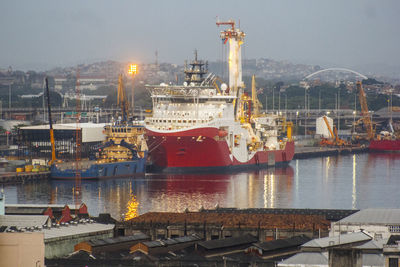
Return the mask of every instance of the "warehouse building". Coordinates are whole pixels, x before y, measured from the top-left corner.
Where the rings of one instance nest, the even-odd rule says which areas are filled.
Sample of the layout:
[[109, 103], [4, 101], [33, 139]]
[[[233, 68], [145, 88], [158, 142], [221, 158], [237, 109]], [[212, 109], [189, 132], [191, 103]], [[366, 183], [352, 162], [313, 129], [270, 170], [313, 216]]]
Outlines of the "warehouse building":
[[[106, 124], [102, 123], [98, 124], [94, 123], [82, 123], [78, 124], [74, 123], [68, 123], [64, 124], [53, 124], [56, 152], [56, 157], [60, 159], [71, 159], [75, 158], [76, 142], [77, 136], [81, 143], [81, 158], [89, 158], [95, 156], [97, 150], [97, 146], [101, 144], [105, 140], [104, 127]], [[35, 126], [31, 126], [21, 127], [18, 134], [19, 138], [18, 143], [20, 156], [29, 156], [32, 158], [51, 158], [51, 149], [49, 125], [39, 125]]]

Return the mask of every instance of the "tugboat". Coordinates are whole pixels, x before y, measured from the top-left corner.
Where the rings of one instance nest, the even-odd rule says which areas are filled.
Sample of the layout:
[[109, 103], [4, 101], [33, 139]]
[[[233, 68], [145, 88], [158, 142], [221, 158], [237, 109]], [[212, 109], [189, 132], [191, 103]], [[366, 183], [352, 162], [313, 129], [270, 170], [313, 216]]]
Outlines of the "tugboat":
[[[253, 167], [258, 168], [290, 163], [294, 154], [294, 143], [291, 139], [291, 129], [289, 123], [284, 123], [284, 118], [274, 114], [260, 114], [259, 109], [260, 104], [257, 99], [254, 82], [251, 96], [244, 92], [244, 84], [242, 80], [241, 53], [241, 48], [245, 35], [240, 29], [235, 28], [235, 21], [217, 22], [217, 25], [227, 25], [232, 26], [221, 33], [222, 40], [230, 45], [229, 60], [229, 85], [223, 83], [218, 86], [217, 82], [219, 78], [212, 74], [207, 74], [207, 62], [197, 59], [197, 52], [194, 59], [190, 64], [185, 66], [185, 81], [183, 85], [170, 85], [163, 83], [157, 86], [151, 85], [146, 86], [151, 95], [153, 107], [153, 114], [145, 119], [145, 124], [150, 160], [154, 169], [166, 172], [228, 171], [236, 169]], [[287, 128], [288, 136], [284, 138], [283, 133]]]
[[[144, 174], [146, 167], [146, 161], [148, 150], [144, 135], [145, 129], [143, 125], [128, 122], [129, 106], [123, 86], [123, 82], [122, 75], [119, 76], [118, 97], [118, 102], [121, 108], [122, 118], [110, 125], [105, 126], [104, 131], [106, 138], [105, 142], [98, 148], [99, 156], [96, 160], [82, 160], [78, 163], [76, 162], [58, 162], [55, 160], [51, 166], [51, 179], [75, 179], [78, 170], [81, 173], [77, 174], [83, 179], [117, 178], [122, 177], [130, 177], [139, 174]], [[78, 164], [79, 168], [75, 165]]]

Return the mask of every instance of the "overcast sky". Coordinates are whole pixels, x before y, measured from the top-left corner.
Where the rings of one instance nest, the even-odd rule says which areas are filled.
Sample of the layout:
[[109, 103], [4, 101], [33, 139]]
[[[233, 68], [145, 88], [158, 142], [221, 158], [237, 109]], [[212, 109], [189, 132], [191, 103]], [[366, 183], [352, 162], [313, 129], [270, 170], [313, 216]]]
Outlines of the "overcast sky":
[[381, 65], [400, 66], [400, 0], [295, 0], [227, 1], [217, 0], [185, 1], [161, 0], [157, 1], [111, 0], [0, 0], [0, 68], [5, 68], [11, 65], [14, 69], [29, 69], [42, 70], [57, 66], [71, 66], [81, 63], [88, 63], [104, 60], [135, 61], [147, 63], [155, 61], [155, 51], [158, 50], [159, 61], [182, 64], [184, 60], [192, 58], [193, 49], [198, 48], [200, 58], [212, 61], [221, 58], [222, 45], [218, 35], [220, 30], [215, 24], [217, 15], [221, 20], [231, 19], [240, 20], [241, 28], [246, 34], [244, 57], [248, 59], [253, 58], [270, 58], [278, 60], [287, 60], [298, 63], [319, 64], [326, 67], [335, 66], [345, 67]]

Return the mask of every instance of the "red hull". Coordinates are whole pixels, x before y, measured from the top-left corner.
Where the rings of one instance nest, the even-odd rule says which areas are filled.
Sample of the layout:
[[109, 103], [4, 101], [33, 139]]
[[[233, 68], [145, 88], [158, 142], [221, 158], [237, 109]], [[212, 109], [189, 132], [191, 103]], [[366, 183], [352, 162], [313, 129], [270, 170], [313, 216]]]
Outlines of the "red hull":
[[236, 167], [253, 165], [258, 166], [286, 163], [292, 160], [294, 153], [294, 142], [287, 142], [285, 149], [281, 150], [261, 151], [256, 153], [253, 157], [246, 162], [240, 162], [234, 157], [231, 159], [229, 148], [225, 140], [218, 140], [218, 128], [207, 127], [172, 133], [160, 133], [151, 131], [147, 129], [148, 143], [151, 159], [155, 168], [168, 169], [211, 169]]
[[370, 142], [369, 149], [372, 151], [396, 151], [400, 152], [400, 140], [373, 140]]

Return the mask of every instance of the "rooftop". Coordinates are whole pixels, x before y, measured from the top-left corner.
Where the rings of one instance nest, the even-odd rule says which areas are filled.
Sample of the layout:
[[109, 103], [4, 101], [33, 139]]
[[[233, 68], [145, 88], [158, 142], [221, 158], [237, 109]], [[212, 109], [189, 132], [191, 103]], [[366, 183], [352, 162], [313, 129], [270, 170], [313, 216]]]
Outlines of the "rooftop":
[[50, 240], [54, 238], [57, 238], [78, 235], [87, 234], [95, 232], [108, 231], [112, 231], [114, 228], [114, 224], [109, 224], [91, 223], [83, 224], [79, 223], [75, 225], [73, 224], [66, 226], [53, 227], [49, 229], [43, 229], [43, 230], [45, 241]]
[[326, 248], [335, 246], [340, 245], [353, 243], [365, 241], [369, 241], [373, 238], [367, 234], [363, 232], [356, 232], [354, 233], [346, 234], [338, 236], [328, 237], [316, 239], [314, 239], [304, 244], [302, 247], [313, 248]]
[[243, 227], [267, 229], [273, 228], [286, 229], [300, 229], [304, 230], [319, 229], [328, 229], [330, 222], [321, 215], [288, 214], [271, 214], [257, 213], [235, 212], [236, 213], [220, 211], [221, 212], [186, 212], [182, 213], [164, 212], [149, 212], [132, 219], [128, 222], [129, 224], [142, 223], [177, 224], [182, 224], [186, 222], [188, 224], [205, 224], [203, 223], [222, 225], [225, 227]]
[[391, 224], [400, 225], [400, 209], [365, 209], [357, 212], [351, 215], [340, 220], [340, 224], [385, 224], [383, 225]]
[[31, 227], [41, 227], [47, 224], [51, 221], [50, 220], [49, 216], [43, 215], [28, 215], [30, 216], [22, 215], [0, 215], [0, 224], [1, 226], [14, 227], [24, 228]]
[[197, 241], [202, 239], [199, 236], [195, 235], [188, 235], [190, 236], [185, 236], [181, 237], [164, 239], [162, 240], [158, 240], [143, 242], [143, 244], [150, 248], [161, 247], [167, 246], [170, 245], [180, 244], [188, 242]]
[[279, 239], [267, 242], [265, 242], [254, 244], [258, 247], [265, 251], [269, 251], [274, 250], [291, 247], [300, 246], [309, 241], [310, 241], [310, 238], [304, 235], [300, 235], [302, 236], [297, 236], [285, 239]]
[[246, 244], [250, 244], [258, 241], [258, 238], [248, 234], [245, 235], [237, 237], [232, 237], [221, 239], [211, 240], [200, 242], [199, 241], [198, 246], [204, 247], [204, 248], [209, 250], [213, 249], [217, 249], [231, 247], [238, 246]]
[[279, 263], [278, 262], [278, 266], [319, 266], [323, 265], [324, 266], [328, 266], [328, 253], [326, 252], [323, 253], [319, 252], [301, 252]]
[[86, 242], [92, 246], [92, 247], [99, 246], [114, 244], [140, 240], [149, 239], [149, 236], [143, 233], [135, 233], [135, 234], [128, 236], [121, 236], [113, 238], [99, 239], [88, 240], [90, 241]]

